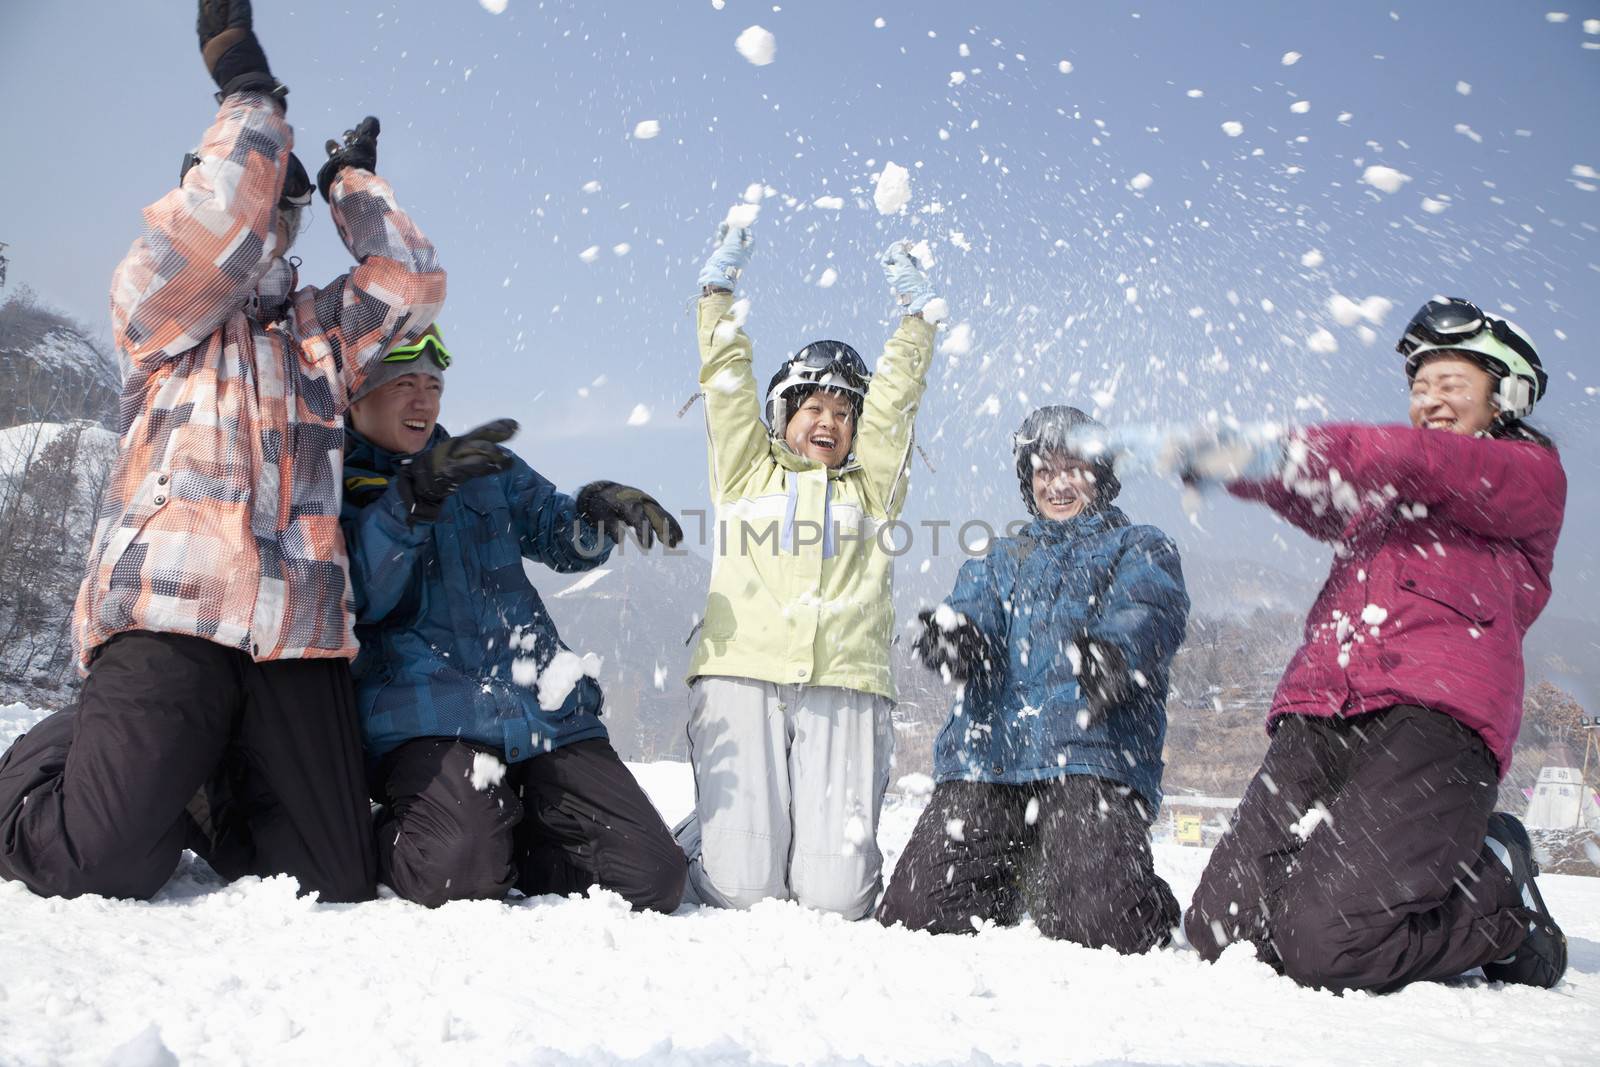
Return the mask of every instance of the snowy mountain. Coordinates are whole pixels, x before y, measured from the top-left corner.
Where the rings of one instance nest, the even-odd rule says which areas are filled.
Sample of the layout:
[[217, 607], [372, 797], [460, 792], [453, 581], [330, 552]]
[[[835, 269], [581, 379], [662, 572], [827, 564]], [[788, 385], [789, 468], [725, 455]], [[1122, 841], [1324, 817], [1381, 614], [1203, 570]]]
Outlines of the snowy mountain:
[[114, 361], [81, 325], [35, 302], [30, 292], [24, 290], [0, 305], [0, 428], [23, 422], [61, 422], [83, 419], [113, 425], [122, 378]]

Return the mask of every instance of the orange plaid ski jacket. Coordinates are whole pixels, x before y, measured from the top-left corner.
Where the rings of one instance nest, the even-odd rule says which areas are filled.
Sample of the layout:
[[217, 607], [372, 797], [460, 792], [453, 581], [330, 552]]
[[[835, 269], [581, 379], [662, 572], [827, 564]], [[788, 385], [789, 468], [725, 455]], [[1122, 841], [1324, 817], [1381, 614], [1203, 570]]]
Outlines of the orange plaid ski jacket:
[[120, 452], [102, 499], [73, 623], [82, 668], [97, 647], [119, 632], [136, 629], [193, 635], [248, 652], [257, 660], [354, 656], [357, 649], [345, 547], [339, 525], [345, 410], [371, 363], [396, 344], [414, 340], [432, 323], [445, 297], [445, 279], [431, 244], [396, 204], [390, 185], [369, 171], [347, 168], [331, 187], [333, 223], [358, 265], [326, 288], [295, 288], [295, 272], [276, 246], [277, 207], [293, 135], [278, 106], [261, 93], [236, 93], [225, 99], [181, 185], [144, 210], [145, 229], [115, 272], [110, 289], [114, 344], [125, 361], [119, 420]]

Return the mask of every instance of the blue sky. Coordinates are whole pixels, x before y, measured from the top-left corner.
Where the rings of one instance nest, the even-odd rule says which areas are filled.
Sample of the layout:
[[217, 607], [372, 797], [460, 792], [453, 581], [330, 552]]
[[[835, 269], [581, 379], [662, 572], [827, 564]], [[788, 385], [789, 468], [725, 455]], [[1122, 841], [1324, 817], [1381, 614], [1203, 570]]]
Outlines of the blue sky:
[[[1405, 383], [1391, 343], [1413, 308], [1436, 291], [1464, 295], [1511, 316], [1534, 335], [1553, 382], [1538, 419], [1560, 439], [1573, 488], [1551, 614], [1600, 621], [1600, 449], [1596, 448], [1600, 274], [1600, 169], [1600, 2], [1417, 2], [883, 3], [509, 2], [495, 15], [473, 0], [324, 5], [258, 0], [258, 31], [290, 98], [302, 156], [315, 171], [321, 142], [370, 112], [384, 119], [379, 168], [442, 253], [452, 293], [442, 322], [455, 354], [443, 421], [457, 429], [503, 414], [525, 423], [518, 450], [565, 488], [599, 476], [648, 486], [678, 510], [705, 504], [705, 459], [700, 414], [674, 415], [696, 386], [690, 295], [714, 225], [753, 181], [768, 187], [745, 291], [762, 379], [785, 353], [823, 335], [848, 340], [871, 357], [892, 327], [875, 253], [896, 236], [929, 240], [954, 321], [971, 327], [971, 351], [938, 358], [918, 431], [936, 474], [919, 463], [910, 517], [1009, 519], [1019, 511], [1008, 434], [1037, 403], [1074, 402], [1111, 420], [1185, 420], [1213, 410], [1248, 417], [1403, 419]], [[6, 103], [7, 166], [0, 168], [0, 241], [11, 242], [12, 281], [95, 323], [104, 323], [106, 281], [137, 229], [139, 209], [166, 190], [214, 111], [186, 3], [130, 0], [97, 8], [23, 0], [0, 13], [0, 98]], [[1259, 509], [1216, 500], [1192, 524], [1168, 487], [1133, 480], [1123, 500], [1132, 515], [1170, 528], [1189, 550], [1315, 571], [1321, 556]], [[320, 202], [299, 248], [304, 280], [328, 279], [346, 266]], [[889, 160], [912, 170], [909, 213], [885, 218], [872, 206], [873, 179]], [[775, 35], [774, 62], [753, 66], [733, 46], [751, 24]], [[1361, 180], [1374, 164], [1399, 172], [1392, 194]], [[645, 120], [660, 123], [656, 138], [633, 136]]]

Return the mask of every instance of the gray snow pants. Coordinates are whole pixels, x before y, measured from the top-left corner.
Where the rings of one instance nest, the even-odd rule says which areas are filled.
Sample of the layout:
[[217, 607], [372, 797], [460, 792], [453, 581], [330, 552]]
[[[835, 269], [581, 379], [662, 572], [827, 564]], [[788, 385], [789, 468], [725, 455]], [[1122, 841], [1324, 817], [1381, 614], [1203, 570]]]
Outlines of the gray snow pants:
[[869, 914], [881, 889], [882, 856], [877, 844], [878, 820], [888, 781], [893, 741], [889, 699], [844, 688], [776, 684], [744, 678], [704, 676], [692, 683], [688, 738], [695, 781], [698, 848], [692, 830], [678, 834], [689, 855], [689, 878], [694, 897], [715, 907], [746, 908], [766, 898], [793, 899], [806, 906], [857, 920]]
[[1504, 868], [1483, 843], [1498, 790], [1497, 762], [1478, 735], [1446, 714], [1407, 704], [1346, 719], [1286, 715], [1277, 721], [1264, 763], [1246, 790], [1229, 831], [1213, 852], [1184, 920], [1187, 935], [1201, 956], [1212, 961], [1234, 940], [1252, 941], [1259, 957], [1303, 985], [1388, 992], [1415, 981], [1448, 978], [1512, 954], [1526, 936], [1527, 916]]

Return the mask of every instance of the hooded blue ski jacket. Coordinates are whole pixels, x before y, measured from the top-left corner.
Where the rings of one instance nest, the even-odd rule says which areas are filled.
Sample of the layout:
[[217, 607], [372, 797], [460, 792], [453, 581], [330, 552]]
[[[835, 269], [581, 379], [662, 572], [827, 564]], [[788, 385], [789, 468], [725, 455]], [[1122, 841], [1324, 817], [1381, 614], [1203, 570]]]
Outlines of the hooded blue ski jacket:
[[[1160, 805], [1169, 667], [1185, 632], [1189, 604], [1176, 545], [1154, 526], [1132, 525], [1118, 508], [1109, 506], [1065, 521], [1035, 519], [1016, 537], [998, 538], [984, 558], [967, 561], [946, 604], [975, 623], [998, 653], [992, 669], [967, 682], [935, 744], [936, 779], [1019, 784], [1072, 775], [1094, 775], [1137, 789], [1153, 814]], [[1092, 722], [1073, 667], [1071, 650], [1079, 636], [1111, 644], [1121, 652], [1136, 683], [1135, 697]]]
[[[576, 741], [608, 736], [599, 716], [604, 698], [594, 678], [582, 676], [554, 711], [541, 708], [535, 678], [565, 646], [523, 567], [524, 557], [563, 573], [589, 570], [607, 559], [613, 543], [595, 527], [577, 518], [575, 502], [519, 459], [508, 471], [467, 481], [445, 502], [437, 521], [410, 523], [393, 477], [403, 456], [385, 451], [347, 427], [342, 525], [349, 552], [360, 650], [353, 667], [367, 757], [375, 761], [405, 741], [425, 737], [458, 738], [497, 747], [507, 762], [517, 762]], [[437, 427], [430, 446], [449, 436]]]

